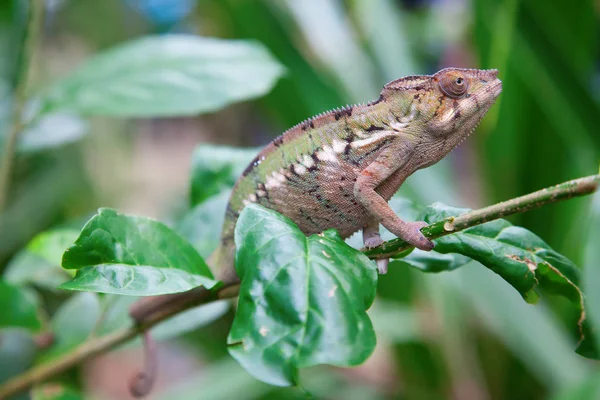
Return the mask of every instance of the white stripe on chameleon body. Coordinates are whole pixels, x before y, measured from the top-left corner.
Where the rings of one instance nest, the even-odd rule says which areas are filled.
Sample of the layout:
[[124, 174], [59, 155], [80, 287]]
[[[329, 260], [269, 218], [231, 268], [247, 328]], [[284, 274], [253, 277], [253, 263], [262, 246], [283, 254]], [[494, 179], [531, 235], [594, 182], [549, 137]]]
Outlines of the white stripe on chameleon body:
[[337, 158], [336, 154], [331, 146], [325, 146], [324, 145], [323, 150], [319, 151], [316, 153], [317, 157], [320, 161], [328, 161], [332, 163], [338, 163], [339, 161], [338, 156]]

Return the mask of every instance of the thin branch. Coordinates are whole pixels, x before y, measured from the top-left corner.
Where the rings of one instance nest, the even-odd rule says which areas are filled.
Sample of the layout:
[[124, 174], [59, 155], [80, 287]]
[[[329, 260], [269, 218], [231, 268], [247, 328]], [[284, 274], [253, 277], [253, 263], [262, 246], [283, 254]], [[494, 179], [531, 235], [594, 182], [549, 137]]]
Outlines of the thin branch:
[[[600, 175], [594, 175], [569, 181], [516, 198], [480, 209], [471, 211], [456, 217], [450, 217], [422, 228], [421, 232], [429, 239], [434, 239], [444, 236], [503, 217], [537, 208], [547, 204], [589, 194], [597, 190], [600, 183]], [[362, 251], [371, 259], [391, 257], [408, 250], [413, 247], [401, 239], [393, 239], [376, 248]]]
[[[0, 388], [0, 400], [16, 394], [61, 373], [78, 364], [99, 354], [114, 348], [134, 338], [162, 321], [193, 307], [220, 299], [236, 297], [239, 291], [239, 284], [223, 287], [214, 293], [199, 288], [185, 293], [189, 295], [176, 296], [177, 300], [160, 309], [148, 310], [144, 309], [138, 316], [143, 314], [142, 323], [137, 325], [102, 337], [90, 339], [69, 353], [60, 358], [34, 368], [4, 383]], [[421, 230], [428, 238], [433, 239], [453, 233], [509, 215], [526, 211], [547, 204], [589, 194], [595, 191], [600, 184], [600, 174], [570, 181], [517, 198], [481, 209], [469, 212], [457, 217], [451, 217], [425, 227]], [[383, 244], [379, 247], [365, 252], [370, 258], [380, 258], [397, 254], [412, 247], [398, 238]]]
[[91, 339], [77, 347], [69, 353], [57, 359], [33, 368], [19, 376], [5, 382], [0, 388], [0, 399], [5, 399], [61, 373], [82, 362], [125, 343], [148, 330], [159, 323], [181, 312], [199, 305], [219, 300], [237, 296], [239, 289], [239, 284], [231, 286], [225, 286], [208, 297], [204, 296], [201, 302], [189, 301], [178, 309], [170, 309], [168, 313], [163, 313], [144, 323], [117, 331], [101, 337]]
[[6, 138], [2, 160], [2, 168], [0, 171], [0, 213], [4, 211], [9, 195], [11, 178], [17, 143], [18, 135], [24, 130], [25, 126], [22, 118], [27, 98], [27, 89], [30, 78], [32, 67], [32, 63], [42, 28], [45, 8], [45, 4], [44, 0], [31, 0], [29, 6], [28, 18], [26, 31], [24, 35], [23, 47], [18, 68], [13, 104], [12, 119], [12, 124]]

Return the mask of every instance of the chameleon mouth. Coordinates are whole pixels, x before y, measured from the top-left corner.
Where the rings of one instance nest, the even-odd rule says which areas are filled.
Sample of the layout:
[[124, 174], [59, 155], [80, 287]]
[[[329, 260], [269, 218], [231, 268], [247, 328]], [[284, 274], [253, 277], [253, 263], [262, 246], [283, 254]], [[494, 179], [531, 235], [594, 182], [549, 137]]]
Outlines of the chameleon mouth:
[[[463, 143], [478, 127], [481, 123], [487, 112], [490, 109], [488, 108], [479, 112], [475, 123], [469, 128], [465, 132], [454, 146], [452, 149], [454, 149]], [[491, 87], [494, 101], [498, 97], [502, 90], [502, 84], [500, 80], [496, 79]]]
[[502, 91], [502, 82], [501, 80], [496, 78], [493, 82], [489, 83], [486, 87], [486, 90], [491, 93], [494, 99], [495, 99], [499, 96]]

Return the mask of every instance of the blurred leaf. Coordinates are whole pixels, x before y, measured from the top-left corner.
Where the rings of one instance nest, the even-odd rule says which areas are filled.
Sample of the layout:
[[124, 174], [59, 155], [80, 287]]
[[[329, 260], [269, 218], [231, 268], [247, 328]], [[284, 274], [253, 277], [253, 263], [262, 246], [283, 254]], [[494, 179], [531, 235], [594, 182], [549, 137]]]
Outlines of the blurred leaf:
[[74, 348], [85, 341], [90, 335], [94, 329], [100, 316], [101, 311], [98, 296], [94, 293], [77, 293], [63, 303], [53, 316], [51, 323], [54, 340], [53, 344], [40, 356], [39, 362], [45, 362], [54, 359], [59, 356], [67, 353]]
[[61, 289], [80, 290], [129, 295], [156, 295], [186, 291], [201, 285], [209, 289], [217, 284], [204, 261], [191, 245], [164, 224], [147, 218], [119, 214], [114, 210], [102, 208], [84, 227], [75, 243], [64, 252], [62, 263], [63, 268], [78, 270], [74, 279], [61, 285]]
[[19, 327], [28, 329], [32, 331], [40, 331], [42, 324], [38, 312], [38, 302], [34, 294], [25, 288], [19, 287], [0, 280], [0, 308], [2, 311], [0, 314], [0, 328], [9, 327]]
[[19, 136], [18, 145], [17, 150], [21, 152], [31, 152], [45, 150], [75, 142], [82, 138], [90, 132], [89, 123], [85, 120], [72, 113], [52, 113], [54, 114], [45, 115], [24, 130]]
[[376, 333], [379, 338], [383, 337], [395, 343], [401, 343], [413, 341], [422, 341], [422, 335], [419, 318], [418, 314], [414, 308], [398, 303], [378, 299], [369, 311], [369, 315], [372, 321]]
[[[255, 379], [251, 376], [234, 361], [230, 358], [225, 358], [214, 361], [201, 371], [194, 373], [190, 376], [177, 381], [155, 394], [157, 400], [198, 400], [200, 396], [197, 394], [202, 393], [202, 397], [206, 399], [217, 400], [244, 399], [256, 399], [273, 390], [273, 386], [268, 385]], [[222, 379], [225, 375], [228, 379]]]
[[[345, 14], [341, 2], [316, 0], [293, 1], [288, 0], [272, 3], [275, 5], [286, 9], [293, 18], [302, 36], [304, 43], [311, 51], [311, 55], [327, 68], [339, 83], [341, 87], [351, 102], [362, 102], [377, 98], [381, 87], [376, 81], [376, 75], [372, 63], [357, 39], [354, 28]], [[312, 64], [317, 64], [314, 60]]]
[[235, 241], [238, 248], [236, 256], [236, 269], [242, 281], [237, 312], [228, 338], [229, 352], [249, 373], [261, 380], [279, 386], [298, 384], [298, 368], [327, 363], [339, 366], [353, 366], [364, 362], [375, 348], [375, 336], [371, 323], [365, 311], [373, 303], [377, 281], [376, 265], [359, 252], [346, 245], [334, 231], [307, 237], [286, 217], [252, 203], [242, 211], [235, 232]]
[[[589, 173], [598, 159], [600, 139], [595, 133], [600, 122], [600, 105], [594, 97], [593, 80], [597, 25], [593, 0], [574, 2], [554, 2], [550, 5], [542, 2], [480, 0], [472, 3], [474, 10], [475, 39], [483, 67], [499, 68], [504, 87], [495, 132], [485, 138], [484, 161], [487, 165], [489, 188], [497, 199], [506, 199], [558, 181]], [[513, 217], [513, 221], [541, 232], [545, 232], [545, 238], [554, 246], [572, 258], [580, 257], [580, 244], [584, 238], [580, 226], [585, 223], [586, 216], [583, 208], [575, 200], [549, 208], [544, 208]], [[540, 160], [542, 153], [545, 160], [553, 160], [551, 165]], [[508, 56], [506, 60], [499, 60], [499, 53]]]
[[62, 384], [56, 383], [46, 383], [34, 387], [31, 394], [31, 400], [81, 400], [85, 398], [77, 391]]
[[[322, 70], [311, 65], [312, 57], [307, 54], [304, 46], [298, 44], [298, 32], [293, 19], [287, 12], [281, 12], [282, 2], [223, 0], [206, 0], [198, 4], [209, 21], [220, 20], [233, 36], [254, 39], [264, 44], [289, 70], [289, 74], [277, 85], [273, 91], [259, 101], [267, 106], [270, 116], [276, 119], [280, 128], [284, 129], [300, 122], [306, 118], [337, 106], [348, 100], [342, 98], [335, 86], [331, 75], [325, 74]], [[210, 15], [211, 10], [217, 11]]]
[[157, 340], [165, 340], [173, 338], [207, 325], [213, 322], [225, 314], [230, 309], [230, 302], [226, 300], [212, 302], [198, 307], [196, 307], [179, 314], [158, 325], [151, 330], [153, 337]]
[[204, 144], [197, 147], [194, 152], [192, 158], [191, 187], [191, 204], [196, 205], [201, 203], [208, 198], [225, 190], [231, 189], [234, 185], [237, 179], [260, 150], [260, 148], [237, 148], [225, 146], [211, 145]]
[[[185, 311], [174, 316], [156, 326], [150, 329], [154, 340], [165, 340], [173, 338], [207, 325], [224, 315], [229, 309], [230, 305], [229, 301], [224, 300], [213, 302]], [[131, 326], [133, 322], [129, 314], [130, 306], [140, 299], [133, 296], [111, 295], [103, 296], [102, 303], [103, 311], [100, 322], [95, 331], [99, 335], [103, 335], [108, 334], [116, 330], [126, 328]]]
[[403, 10], [391, 0], [380, 0], [376, 2], [365, 0], [351, 0], [351, 11], [360, 28], [372, 51], [386, 80], [390, 81], [403, 76], [413, 75], [419, 71], [415, 64], [414, 56], [410, 50], [411, 40], [405, 21]]
[[18, 374], [30, 367], [35, 357], [37, 349], [34, 341], [32, 335], [28, 332], [18, 328], [4, 328], [0, 330], [0, 383], [5, 381], [9, 378]]
[[571, 386], [561, 391], [556, 395], [552, 396], [550, 400], [583, 400], [600, 399], [600, 372], [597, 371], [590, 374], [577, 384]]
[[597, 357], [600, 357], [600, 352], [597, 350], [600, 349], [600, 245], [600, 192], [594, 195], [588, 215], [589, 228], [585, 250], [583, 276], [583, 288], [587, 298], [586, 302], [588, 306], [588, 316], [591, 327], [594, 331], [596, 340], [595, 346], [590, 346], [596, 349]]
[[95, 56], [82, 67], [52, 87], [45, 95], [43, 112], [66, 109], [90, 115], [101, 115], [129, 117], [194, 115], [218, 110], [232, 103], [257, 97], [269, 92], [283, 72], [283, 68], [262, 45], [256, 42], [224, 40], [187, 35], [148, 36], [122, 45]]
[[[564, 325], [544, 303], [534, 307], [523, 304], [522, 297], [497, 274], [477, 263], [471, 263], [449, 274], [433, 274], [426, 278], [457, 285], [456, 289], [465, 299], [464, 305], [476, 311], [474, 319], [501, 341], [530, 373], [524, 375], [523, 370], [514, 371], [527, 380], [527, 387], [533, 379], [541, 383], [550, 390], [556, 390], [577, 382], [591, 370], [593, 364], [573, 352], [575, 345], [572, 335], [564, 329]], [[512, 373], [506, 365], [498, 364], [495, 360], [484, 365], [505, 373]], [[506, 380], [501, 380], [497, 383], [504, 388], [508, 387], [506, 399], [512, 399], [515, 392]], [[497, 347], [492, 347], [489, 354], [493, 357], [497, 354]]]
[[192, 244], [201, 256], [205, 258], [209, 257], [219, 244], [220, 240], [220, 232], [224, 221], [226, 209], [231, 191], [227, 190], [219, 194], [212, 197], [197, 205], [183, 216], [176, 227], [176, 231]]
[[14, 257], [6, 268], [4, 276], [7, 282], [20, 285], [29, 284], [33, 284], [42, 287], [53, 289], [70, 278], [69, 273], [60, 267], [62, 255], [67, 247], [75, 241], [78, 236], [79, 232], [73, 229], [54, 229], [39, 234], [32, 239], [25, 248]]

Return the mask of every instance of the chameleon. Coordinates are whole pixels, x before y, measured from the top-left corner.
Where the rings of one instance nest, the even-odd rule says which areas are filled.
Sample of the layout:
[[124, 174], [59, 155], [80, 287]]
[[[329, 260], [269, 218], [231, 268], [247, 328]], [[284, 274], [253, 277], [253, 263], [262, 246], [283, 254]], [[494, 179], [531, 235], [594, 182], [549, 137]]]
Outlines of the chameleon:
[[[364, 246], [371, 249], [383, 243], [379, 231], [380, 224], [400, 238], [421, 250], [431, 250], [435, 245], [419, 231], [428, 224], [422, 221], [411, 222], [400, 219], [388, 205], [388, 201], [413, 172], [437, 163], [464, 140], [474, 130], [503, 89], [496, 70], [446, 68], [433, 75], [409, 76], [395, 80], [385, 85], [378, 99], [367, 104], [348, 106], [323, 113], [294, 126], [272, 141], [256, 156], [236, 182], [228, 203], [219, 247], [213, 257], [214, 263], [225, 269], [220, 275], [224, 279], [233, 279], [235, 246], [233, 238], [235, 225], [242, 209], [250, 203], [257, 203], [289, 217], [307, 235], [321, 232], [327, 229], [336, 229], [342, 238], [347, 238], [362, 229]], [[377, 260], [379, 273], [387, 273], [387, 259]]]
[[[496, 70], [446, 68], [432, 75], [407, 76], [385, 84], [378, 99], [369, 103], [343, 107], [317, 115], [289, 129], [266, 146], [246, 168], [235, 184], [227, 206], [220, 243], [208, 262], [216, 271], [217, 277], [227, 285], [239, 281], [234, 268], [235, 251], [234, 234], [236, 222], [245, 205], [256, 203], [279, 212], [293, 220], [306, 236], [328, 229], [336, 229], [343, 239], [361, 230], [365, 247], [372, 248], [381, 244], [380, 225], [410, 244], [422, 250], [431, 250], [435, 245], [419, 231], [427, 224], [422, 221], [405, 221], [398, 217], [388, 205], [388, 201], [413, 172], [437, 163], [471, 134], [503, 90]], [[143, 320], [161, 305], [148, 303], [131, 309], [130, 313], [136, 321]], [[387, 273], [388, 259], [380, 259], [377, 263], [379, 273]], [[175, 303], [177, 295], [168, 295]]]

